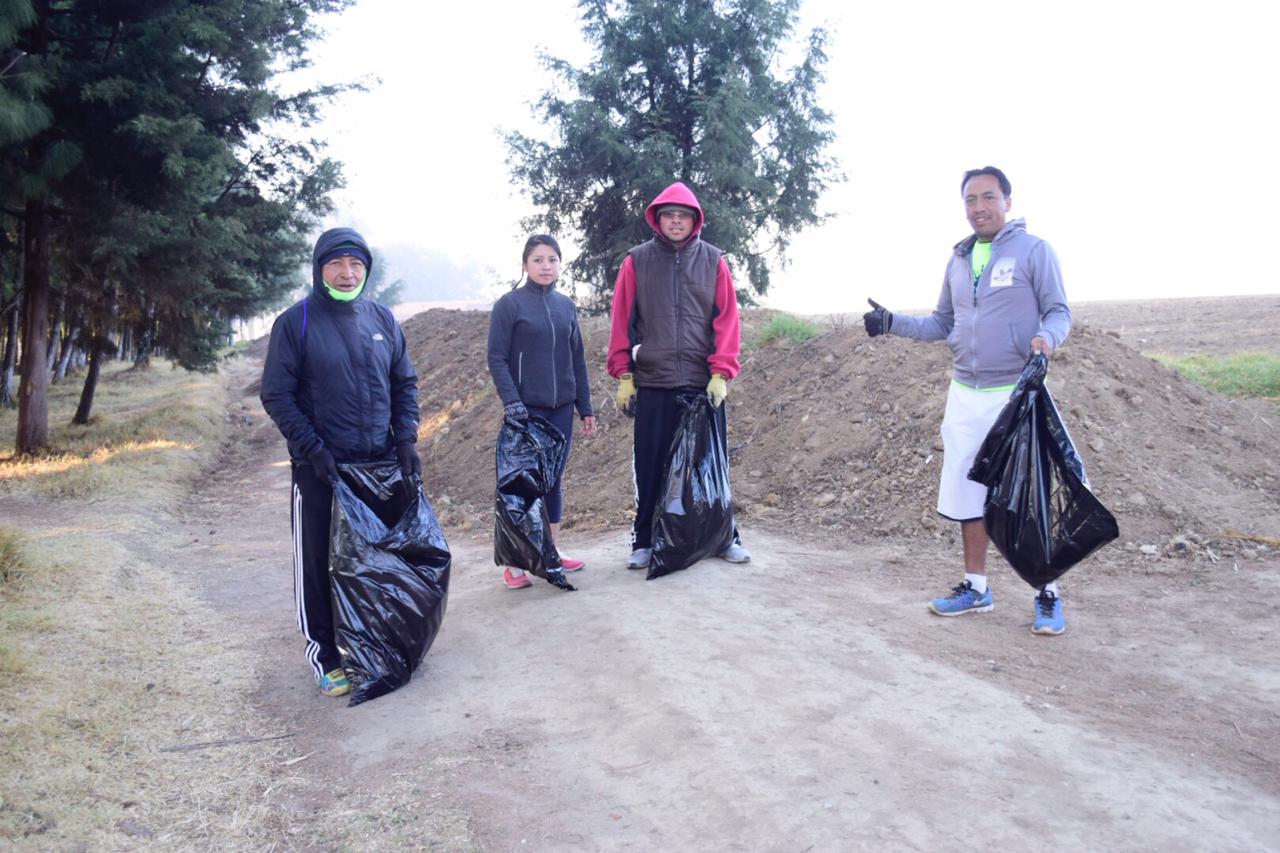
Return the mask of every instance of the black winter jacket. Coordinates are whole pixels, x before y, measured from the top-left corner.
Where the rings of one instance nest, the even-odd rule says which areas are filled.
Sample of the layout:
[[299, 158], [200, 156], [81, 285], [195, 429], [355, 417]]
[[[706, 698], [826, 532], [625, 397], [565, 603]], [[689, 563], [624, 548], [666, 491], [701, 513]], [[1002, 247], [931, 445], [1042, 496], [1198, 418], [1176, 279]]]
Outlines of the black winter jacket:
[[373, 461], [393, 458], [396, 443], [416, 442], [418, 425], [417, 378], [402, 331], [389, 309], [362, 296], [346, 304], [328, 295], [320, 275], [319, 258], [333, 247], [348, 241], [368, 248], [355, 230], [340, 228], [322, 233], [313, 253], [313, 294], [287, 309], [273, 324], [262, 380], [261, 402], [286, 439], [292, 459], [302, 462], [322, 444], [339, 461]]
[[502, 296], [495, 304], [491, 312], [487, 357], [489, 370], [503, 404], [517, 403], [554, 409], [573, 402], [581, 418], [593, 415], [583, 341], [574, 302], [551, 286], [546, 288], [527, 280], [523, 285]]

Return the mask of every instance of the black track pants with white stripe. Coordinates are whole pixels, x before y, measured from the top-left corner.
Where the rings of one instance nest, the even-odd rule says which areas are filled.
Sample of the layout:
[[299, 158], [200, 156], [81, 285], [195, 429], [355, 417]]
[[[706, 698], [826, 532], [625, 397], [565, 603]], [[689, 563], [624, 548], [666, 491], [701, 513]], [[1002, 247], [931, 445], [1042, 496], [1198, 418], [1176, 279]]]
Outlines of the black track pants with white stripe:
[[[633, 549], [652, 547], [652, 531], [654, 511], [663, 488], [662, 476], [670, 455], [672, 441], [679, 426], [682, 410], [677, 401], [677, 396], [682, 393], [703, 392], [701, 388], [666, 389], [640, 387], [637, 391], [635, 402], [633, 468], [633, 481], [636, 505], [636, 511], [631, 538]], [[727, 422], [724, 404], [716, 409], [712, 424], [727, 460]], [[739, 539], [735, 526], [735, 543]]]
[[332, 605], [328, 571], [332, 490], [327, 481], [317, 476], [313, 466], [295, 463], [292, 467], [292, 522], [295, 601], [298, 623], [306, 642], [306, 658], [317, 678], [341, 665], [341, 658], [335, 642]]

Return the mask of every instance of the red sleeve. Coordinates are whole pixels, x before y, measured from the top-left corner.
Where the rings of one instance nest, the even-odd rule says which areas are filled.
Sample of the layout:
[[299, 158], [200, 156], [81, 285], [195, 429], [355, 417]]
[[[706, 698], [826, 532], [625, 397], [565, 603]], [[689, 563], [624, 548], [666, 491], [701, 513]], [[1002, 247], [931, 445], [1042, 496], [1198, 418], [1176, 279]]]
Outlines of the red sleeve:
[[611, 328], [607, 366], [608, 373], [615, 378], [632, 371], [631, 343], [629, 335], [629, 327], [636, 294], [636, 278], [632, 258], [628, 255], [624, 260], [619, 270], [615, 285], [611, 316]]
[[717, 272], [715, 288], [715, 301], [716, 315], [713, 320], [713, 329], [715, 341], [714, 350], [707, 359], [711, 372], [721, 374], [732, 380], [739, 374], [740, 334], [740, 320], [735, 289], [727, 263], [721, 257]]

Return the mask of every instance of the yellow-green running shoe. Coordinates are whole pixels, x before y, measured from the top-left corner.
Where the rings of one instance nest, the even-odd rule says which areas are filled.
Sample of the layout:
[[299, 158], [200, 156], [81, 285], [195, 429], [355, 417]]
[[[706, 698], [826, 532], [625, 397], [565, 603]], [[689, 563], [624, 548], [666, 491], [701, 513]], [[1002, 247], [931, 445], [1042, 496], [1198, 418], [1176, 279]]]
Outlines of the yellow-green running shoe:
[[325, 695], [336, 697], [346, 695], [350, 689], [350, 684], [345, 672], [341, 667], [324, 674], [319, 680], [320, 691]]

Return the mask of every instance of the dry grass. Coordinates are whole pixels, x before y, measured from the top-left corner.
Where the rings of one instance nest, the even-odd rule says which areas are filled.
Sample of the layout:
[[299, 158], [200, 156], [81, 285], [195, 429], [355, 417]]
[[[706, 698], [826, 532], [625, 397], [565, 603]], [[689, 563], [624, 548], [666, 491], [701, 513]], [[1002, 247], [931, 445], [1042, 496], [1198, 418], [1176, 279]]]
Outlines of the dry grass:
[[[185, 752], [162, 752], [165, 746], [239, 736], [276, 734], [275, 724], [237, 696], [239, 685], [256, 678], [248, 651], [220, 638], [235, 637], [235, 629], [207, 607], [164, 564], [145, 555], [174, 553], [173, 501], [215, 456], [225, 432], [222, 391], [216, 379], [154, 368], [143, 374], [108, 371], [100, 387], [94, 422], [87, 427], [57, 426], [53, 431], [56, 453], [20, 460], [0, 450], [0, 503], [6, 523], [23, 531], [0, 536], [0, 556], [7, 580], [0, 589], [0, 667], [8, 686], [0, 695], [0, 766], [0, 846], [36, 849], [122, 849], [141, 845], [170, 849], [270, 847], [280, 839], [263, 794], [290, 748], [288, 741]], [[51, 424], [68, 424], [79, 389], [62, 386], [51, 395]], [[15, 417], [7, 412], [0, 423], [11, 442]], [[20, 558], [6, 557], [21, 541]]]
[[268, 731], [271, 726], [241, 701], [228, 701], [228, 689], [246, 672], [240, 651], [226, 644], [200, 644], [219, 630], [218, 622], [163, 570], [136, 561], [126, 547], [104, 541], [100, 533], [87, 532], [35, 550], [54, 570], [30, 576], [19, 593], [0, 608], [0, 630], [11, 645], [5, 661], [11, 689], [0, 697], [0, 708], [7, 723], [0, 758], [7, 770], [0, 791], [0, 838], [38, 848], [64, 848], [79, 843], [114, 849], [144, 840], [164, 846], [260, 844], [267, 840], [266, 806], [259, 795], [287, 747], [273, 742], [254, 748], [182, 753], [161, 752], [165, 746]]
[[158, 359], [149, 371], [135, 371], [120, 363], [104, 367], [95, 400], [94, 413], [86, 427], [70, 424], [80, 393], [79, 382], [66, 382], [51, 387], [49, 397], [51, 450], [39, 455], [21, 458], [13, 456], [17, 413], [11, 410], [0, 412], [0, 488], [51, 497], [88, 497], [104, 490], [123, 498], [135, 497], [151, 482], [169, 484], [189, 479], [216, 448], [225, 418], [217, 377], [174, 370]]
[[0, 526], [0, 587], [7, 585], [21, 577], [25, 563], [24, 555], [21, 547], [19, 535], [14, 531]]

